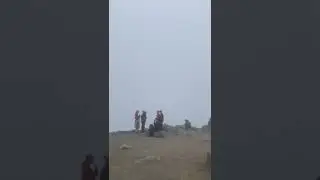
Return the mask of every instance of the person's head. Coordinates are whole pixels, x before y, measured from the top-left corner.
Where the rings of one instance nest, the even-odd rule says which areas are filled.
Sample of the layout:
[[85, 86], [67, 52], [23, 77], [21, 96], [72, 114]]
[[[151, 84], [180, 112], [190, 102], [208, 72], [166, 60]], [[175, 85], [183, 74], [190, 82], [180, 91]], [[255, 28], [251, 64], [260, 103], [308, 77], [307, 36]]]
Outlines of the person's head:
[[135, 114], [138, 114], [139, 112], [139, 110], [136, 110]]
[[94, 156], [91, 154], [87, 154], [86, 157], [86, 161], [89, 163], [93, 163], [94, 161]]

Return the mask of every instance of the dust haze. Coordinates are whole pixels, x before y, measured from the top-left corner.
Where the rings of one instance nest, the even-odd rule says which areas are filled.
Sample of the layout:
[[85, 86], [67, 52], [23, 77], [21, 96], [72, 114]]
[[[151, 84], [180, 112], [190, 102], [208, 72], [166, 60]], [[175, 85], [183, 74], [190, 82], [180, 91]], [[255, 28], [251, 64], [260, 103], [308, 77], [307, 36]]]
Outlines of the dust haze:
[[200, 126], [206, 124], [211, 114], [211, 40], [210, 1], [184, 0], [164, 0], [160, 1], [152, 0], [138, 0], [134, 1], [126, 0], [111, 0], [109, 8], [109, 21], [110, 25], [109, 34], [109, 70], [110, 74], [109, 79], [109, 106], [110, 118], [109, 127], [110, 131], [119, 130], [127, 130], [133, 128], [133, 117], [135, 109], [146, 110], [148, 114], [147, 124], [153, 121], [156, 110], [161, 109], [165, 115], [165, 123], [172, 124], [182, 124], [184, 119], [190, 119], [194, 126]]

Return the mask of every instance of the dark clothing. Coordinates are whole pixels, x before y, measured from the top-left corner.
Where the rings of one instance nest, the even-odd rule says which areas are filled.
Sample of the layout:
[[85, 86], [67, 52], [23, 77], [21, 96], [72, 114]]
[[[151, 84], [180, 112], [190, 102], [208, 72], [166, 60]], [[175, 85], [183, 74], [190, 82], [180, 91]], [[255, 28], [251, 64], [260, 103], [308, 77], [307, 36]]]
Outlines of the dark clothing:
[[154, 121], [154, 125], [155, 131], [160, 131], [164, 128], [162, 128], [163, 124], [163, 114], [161, 112], [157, 112], [157, 113], [156, 117]]
[[147, 117], [147, 116], [144, 112], [141, 116], [141, 121], [146, 121]]
[[187, 130], [191, 129], [191, 125], [190, 121], [186, 121], [185, 124], [185, 130]]
[[163, 125], [164, 124], [160, 123], [161, 122], [156, 120], [155, 119], [154, 124], [150, 124], [149, 127], [148, 132], [149, 130], [149, 136], [152, 137], [153, 137], [155, 132], [158, 132], [163, 130]]
[[149, 136], [152, 137], [154, 136], [155, 128], [153, 124], [150, 124], [149, 127], [148, 132], [149, 130]]
[[155, 122], [154, 126], [155, 124], [155, 127], [156, 131], [159, 131], [163, 130], [164, 117], [162, 112], [160, 112], [157, 116]]
[[144, 132], [145, 130], [145, 125], [146, 121], [141, 121], [141, 132]]
[[94, 170], [90, 167], [90, 163], [89, 163], [86, 161], [85, 160], [82, 164], [82, 178], [80, 179], [85, 180], [95, 180], [95, 178], [98, 174], [98, 170], [96, 166], [94, 169]]
[[161, 121], [161, 115], [159, 114], [157, 114], [155, 120], [156, 121]]
[[109, 177], [108, 171], [109, 169], [109, 159], [110, 158], [106, 157], [104, 166], [103, 167], [100, 171], [100, 180], [107, 180]]
[[161, 131], [163, 128], [163, 124], [158, 120], [157, 119], [154, 123], [155, 131], [158, 132], [156, 131]]
[[162, 124], [164, 121], [164, 116], [162, 112], [159, 114], [159, 119]]

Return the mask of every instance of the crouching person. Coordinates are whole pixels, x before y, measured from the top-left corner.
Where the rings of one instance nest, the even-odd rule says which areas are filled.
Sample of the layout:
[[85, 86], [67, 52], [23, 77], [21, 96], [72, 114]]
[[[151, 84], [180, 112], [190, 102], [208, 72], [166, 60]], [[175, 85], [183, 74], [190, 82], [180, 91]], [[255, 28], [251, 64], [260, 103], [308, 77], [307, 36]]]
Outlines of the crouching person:
[[153, 124], [151, 124], [149, 125], [148, 134], [149, 137], [154, 137], [155, 129], [155, 128]]

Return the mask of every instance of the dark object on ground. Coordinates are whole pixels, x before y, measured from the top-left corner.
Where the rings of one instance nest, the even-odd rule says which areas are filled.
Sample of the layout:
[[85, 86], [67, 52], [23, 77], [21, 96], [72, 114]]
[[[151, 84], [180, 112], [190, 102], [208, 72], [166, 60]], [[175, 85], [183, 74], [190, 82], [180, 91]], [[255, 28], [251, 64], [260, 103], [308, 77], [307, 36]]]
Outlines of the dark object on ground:
[[148, 135], [149, 137], [153, 137], [154, 136], [155, 128], [153, 124], [150, 124], [149, 127], [148, 131]]
[[149, 126], [148, 133], [149, 131], [148, 136], [151, 137], [163, 137], [163, 134], [160, 132], [163, 131], [163, 124], [159, 121], [155, 121], [154, 124], [150, 124]]
[[100, 172], [100, 180], [107, 180], [109, 177], [109, 172], [108, 174], [109, 166], [109, 158], [108, 156], [104, 156], [104, 162], [105, 160], [104, 165], [101, 169]]
[[316, 180], [320, 180], [320, 176], [319, 175], [316, 179]]
[[82, 162], [81, 167], [82, 165], [81, 173], [82, 171], [81, 178], [83, 180], [95, 180], [95, 179], [98, 174], [98, 169], [96, 165], [94, 165], [94, 156], [91, 154], [87, 154], [85, 160]]
[[157, 132], [158, 131], [162, 131], [163, 129], [163, 123], [160, 121], [155, 121], [154, 123], [155, 131]]

